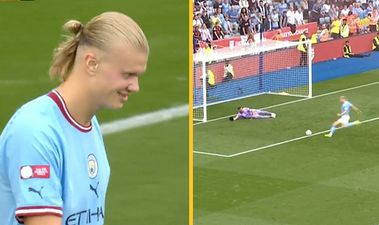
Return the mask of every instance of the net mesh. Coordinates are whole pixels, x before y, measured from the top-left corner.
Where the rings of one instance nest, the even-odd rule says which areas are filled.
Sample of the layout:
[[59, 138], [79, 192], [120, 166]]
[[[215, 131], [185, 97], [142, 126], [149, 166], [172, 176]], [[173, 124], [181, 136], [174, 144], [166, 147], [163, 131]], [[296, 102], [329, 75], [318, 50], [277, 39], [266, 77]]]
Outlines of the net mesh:
[[232, 49], [228, 48], [217, 50], [210, 54], [206, 54], [200, 53], [194, 57], [194, 83], [193, 98], [194, 120], [206, 121], [206, 108], [207, 106], [263, 94], [278, 94], [305, 97], [310, 97], [309, 71], [308, 54], [301, 54], [297, 47], [297, 43], [271, 41], [267, 41], [254, 46], [244, 46], [236, 47]]

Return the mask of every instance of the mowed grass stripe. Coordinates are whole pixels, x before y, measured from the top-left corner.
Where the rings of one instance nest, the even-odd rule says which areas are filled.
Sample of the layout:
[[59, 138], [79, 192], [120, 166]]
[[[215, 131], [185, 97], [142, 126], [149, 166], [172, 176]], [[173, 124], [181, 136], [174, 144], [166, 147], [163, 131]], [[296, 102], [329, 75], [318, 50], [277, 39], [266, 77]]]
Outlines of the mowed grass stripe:
[[[273, 111], [277, 114], [277, 118], [272, 120], [247, 120], [236, 121], [232, 123], [226, 119], [218, 122], [210, 123], [199, 127], [195, 127], [195, 151], [208, 152], [225, 155], [232, 156], [237, 153], [264, 147], [268, 145], [272, 145], [280, 142], [284, 142], [304, 135], [305, 130], [310, 129], [315, 132], [324, 131], [330, 127], [332, 122], [337, 119], [336, 114], [339, 110], [340, 104], [337, 96], [332, 95], [310, 101], [305, 101], [294, 104], [281, 107]], [[365, 120], [376, 118], [379, 114], [379, 101], [376, 101], [376, 95], [377, 89], [375, 85], [359, 89], [351, 90], [338, 94], [345, 94], [356, 105], [362, 109], [363, 115], [352, 114], [352, 120], [358, 119]]]

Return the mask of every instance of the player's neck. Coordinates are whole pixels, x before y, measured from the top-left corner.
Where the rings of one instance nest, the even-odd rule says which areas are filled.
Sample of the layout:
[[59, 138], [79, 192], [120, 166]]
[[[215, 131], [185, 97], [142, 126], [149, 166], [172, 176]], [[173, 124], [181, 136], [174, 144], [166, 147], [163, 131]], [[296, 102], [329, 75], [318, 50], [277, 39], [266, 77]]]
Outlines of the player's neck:
[[91, 124], [91, 120], [95, 114], [97, 110], [92, 101], [88, 92], [82, 84], [77, 82], [71, 82], [67, 81], [60, 84], [56, 89], [59, 94], [64, 100], [67, 108], [71, 116], [79, 123], [84, 126], [88, 126]]

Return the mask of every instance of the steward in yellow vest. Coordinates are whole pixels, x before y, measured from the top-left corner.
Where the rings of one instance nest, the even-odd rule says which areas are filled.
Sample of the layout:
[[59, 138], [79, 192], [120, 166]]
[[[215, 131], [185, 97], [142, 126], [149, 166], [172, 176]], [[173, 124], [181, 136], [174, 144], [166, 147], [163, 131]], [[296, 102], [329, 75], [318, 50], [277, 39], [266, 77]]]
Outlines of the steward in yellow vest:
[[307, 35], [307, 31], [304, 31], [302, 35], [301, 35], [299, 39], [299, 43], [297, 47], [297, 48], [300, 52], [300, 66], [304, 66], [307, 65], [307, 57], [308, 59], [307, 52], [307, 43], [304, 43], [308, 40]]
[[379, 51], [379, 32], [378, 32], [376, 37], [374, 37], [373, 41], [372, 50], [375, 51]]
[[354, 57], [357, 58], [361, 58], [370, 56], [371, 53], [367, 54], [356, 54], [352, 52], [352, 49], [348, 40], [345, 43], [344, 47], [343, 48], [343, 56], [346, 58]]

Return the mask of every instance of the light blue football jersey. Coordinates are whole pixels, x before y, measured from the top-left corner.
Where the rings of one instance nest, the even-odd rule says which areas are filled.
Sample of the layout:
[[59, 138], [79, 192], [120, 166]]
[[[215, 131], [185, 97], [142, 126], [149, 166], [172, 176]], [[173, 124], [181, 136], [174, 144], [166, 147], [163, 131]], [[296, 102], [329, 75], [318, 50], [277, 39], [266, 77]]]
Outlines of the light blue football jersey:
[[2, 225], [16, 225], [22, 222], [24, 216], [39, 215], [56, 215], [62, 217], [62, 225], [104, 225], [104, 220], [106, 191], [110, 174], [110, 170], [99, 125], [95, 117], [91, 121], [91, 126], [86, 127], [82, 126], [73, 119], [66, 108], [63, 98], [54, 90], [47, 95], [39, 97], [21, 107], [13, 116], [4, 129], [0, 137], [0, 216]]
[[341, 113], [346, 112], [344, 115], [349, 115], [350, 113], [350, 112], [352, 105], [349, 101], [345, 101], [341, 106]]

